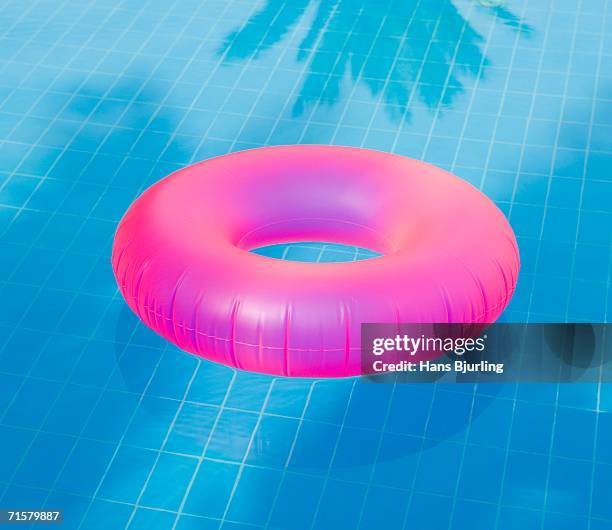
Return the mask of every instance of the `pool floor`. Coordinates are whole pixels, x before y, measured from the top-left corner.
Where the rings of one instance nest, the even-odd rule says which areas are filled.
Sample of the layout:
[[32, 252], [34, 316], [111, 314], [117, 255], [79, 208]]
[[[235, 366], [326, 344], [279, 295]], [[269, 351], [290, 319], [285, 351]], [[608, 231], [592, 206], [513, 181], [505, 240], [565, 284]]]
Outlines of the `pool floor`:
[[[609, 0], [139, 0], [0, 0], [0, 508], [64, 509], [64, 529], [197, 529], [612, 530], [612, 386], [605, 384], [537, 385], [373, 385], [354, 379], [328, 380], [285, 379], [241, 372], [183, 353], [141, 325], [118, 294], [109, 261], [115, 226], [131, 202], [148, 186], [188, 163], [243, 149], [280, 144], [309, 143], [361, 146], [425, 160], [450, 171], [482, 190], [508, 216], [520, 246], [522, 266], [517, 291], [502, 319], [517, 322], [609, 322], [612, 311], [612, 19]], [[368, 252], [308, 244], [269, 250], [274, 257], [314, 261], [353, 260], [372, 256]]]

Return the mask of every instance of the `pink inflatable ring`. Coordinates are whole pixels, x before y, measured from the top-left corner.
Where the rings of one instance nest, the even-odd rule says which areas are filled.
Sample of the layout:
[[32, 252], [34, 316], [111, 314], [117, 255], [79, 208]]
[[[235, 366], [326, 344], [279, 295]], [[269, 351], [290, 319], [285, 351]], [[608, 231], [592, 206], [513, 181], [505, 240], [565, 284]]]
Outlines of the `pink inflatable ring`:
[[[117, 228], [111, 261], [118, 285], [129, 306], [148, 326], [184, 350], [221, 363], [246, 370], [288, 376], [336, 377], [360, 374], [360, 324], [364, 322], [444, 322], [487, 323], [496, 320], [514, 292], [519, 266], [517, 244], [508, 222], [492, 202], [468, 183], [434, 166], [400, 156], [364, 149], [308, 145], [264, 148], [230, 154], [184, 168], [147, 189], [131, 206]], [[365, 247], [382, 253], [382, 257], [347, 263], [309, 263], [278, 260], [247, 252], [260, 246], [298, 241], [325, 241]]]

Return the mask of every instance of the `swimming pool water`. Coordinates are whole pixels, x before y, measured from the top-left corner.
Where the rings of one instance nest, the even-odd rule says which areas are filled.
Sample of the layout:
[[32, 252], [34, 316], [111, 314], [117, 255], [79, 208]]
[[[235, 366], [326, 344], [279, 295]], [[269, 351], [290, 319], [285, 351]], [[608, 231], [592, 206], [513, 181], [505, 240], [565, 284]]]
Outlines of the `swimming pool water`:
[[[478, 0], [82, 0], [0, 1], [0, 507], [66, 509], [64, 529], [304, 529], [603, 530], [612, 528], [612, 388], [608, 385], [370, 385], [353, 379], [320, 381], [276, 378], [234, 371], [184, 354], [140, 325], [117, 293], [110, 266], [110, 246], [116, 224], [132, 200], [145, 188], [184, 164], [241, 149], [287, 143], [320, 143], [370, 147], [426, 160], [461, 176], [491, 197], [512, 222], [521, 250], [522, 268], [517, 291], [503, 318], [510, 321], [609, 322], [612, 309], [612, 19], [608, 0], [510, 0], [497, 7]], [[283, 257], [308, 260], [343, 259], [346, 249], [292, 245]]]

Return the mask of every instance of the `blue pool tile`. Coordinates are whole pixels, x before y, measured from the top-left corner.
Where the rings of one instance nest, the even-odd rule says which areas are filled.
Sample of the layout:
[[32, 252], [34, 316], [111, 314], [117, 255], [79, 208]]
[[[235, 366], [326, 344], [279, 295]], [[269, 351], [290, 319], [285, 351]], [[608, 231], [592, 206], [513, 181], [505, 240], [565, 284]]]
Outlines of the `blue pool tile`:
[[23, 456], [28, 449], [35, 435], [33, 431], [0, 425], [0, 448], [4, 457], [0, 461], [0, 481], [8, 483], [19, 465]]
[[133, 510], [132, 506], [125, 504], [98, 499], [94, 499], [83, 521], [83, 527], [92, 530], [104, 530], [110, 528], [125, 528]]
[[275, 381], [267, 402], [265, 411], [268, 413], [299, 418], [304, 410], [307, 397], [312, 387], [311, 381], [289, 378], [275, 379]]
[[[106, 136], [100, 148], [100, 152], [103, 154], [124, 155], [131, 151], [131, 149], [137, 140], [140, 131], [128, 129], [115, 129], [111, 135]], [[99, 135], [104, 132], [104, 128], [100, 127]]]
[[444, 442], [426, 442], [421, 454], [421, 458], [416, 477], [414, 487], [418, 492], [446, 495], [453, 495], [458, 480], [462, 449], [461, 445], [447, 441]]
[[26, 156], [28, 151], [28, 146], [23, 144], [16, 143], [5, 141], [0, 147], [0, 171], [4, 171], [11, 172], [17, 169]]
[[89, 294], [100, 295], [102, 296], [111, 291], [116, 284], [112, 271], [105, 259], [98, 259], [90, 270], [86, 276], [84, 281], [81, 286], [82, 291]]
[[462, 497], [478, 501], [483, 501], [494, 503], [497, 501], [501, 491], [501, 481], [505, 460], [505, 452], [500, 449], [483, 447], [468, 445], [465, 450], [461, 474], [459, 481], [459, 489]]
[[587, 244], [602, 245], [609, 245], [612, 237], [609, 232], [600, 228], [612, 225], [612, 215], [608, 212], [592, 212], [588, 210], [581, 212], [580, 223], [578, 227], [578, 242]]
[[100, 397], [100, 392], [98, 389], [71, 384], [69, 384], [64, 387], [51, 408], [44, 424], [44, 429], [51, 432], [74, 435], [78, 435], [83, 429]]
[[216, 407], [199, 405], [190, 403], [184, 403], [181, 408], [173, 424], [167, 440], [166, 447], [168, 450], [191, 455], [201, 455], [212, 431], [214, 425], [219, 414], [219, 409]]
[[69, 494], [61, 492], [53, 491], [49, 495], [44, 504], [45, 509], [50, 510], [55, 510], [62, 509], [64, 510], [62, 527], [67, 529], [76, 530], [79, 526], [89, 505], [90, 500], [85, 497]]
[[40, 232], [39, 240], [43, 242], [45, 247], [56, 249], [64, 251], [68, 243], [74, 238], [81, 227], [81, 222], [75, 217], [61, 214], [57, 214], [51, 217]]
[[494, 143], [491, 152], [489, 163], [489, 168], [497, 170], [516, 171], [518, 168], [520, 159], [521, 147], [517, 145], [508, 144]]
[[263, 416], [255, 432], [252, 444], [247, 457], [247, 462], [250, 463], [267, 467], [274, 467], [283, 468], [287, 462], [298, 428], [298, 421], [294, 419], [270, 416]]
[[[452, 163], [458, 142], [456, 139], [446, 138], [438, 138], [432, 137], [427, 147], [426, 156], [432, 163], [440, 165]], [[382, 147], [382, 149], [386, 150], [390, 149], [387, 147]]]
[[265, 527], [258, 525], [253, 525], [250, 523], [238, 523], [229, 521], [225, 521], [221, 526], [221, 530], [244, 530], [261, 529]]
[[40, 379], [26, 378], [6, 412], [3, 420], [5, 424], [31, 428], [35, 429], [40, 427], [57, 396], [61, 386], [60, 383]]
[[557, 410], [552, 451], [555, 455], [564, 457], [591, 460], [593, 456], [596, 417], [596, 413], [591, 411], [559, 407]]
[[[551, 384], [522, 384], [517, 386], [516, 393], [516, 399], [525, 402], [534, 404], [553, 405], [557, 400], [558, 389], [557, 385]], [[546, 416], [550, 416], [553, 412], [552, 408], [543, 407], [542, 411], [547, 411]], [[535, 413], [532, 409], [531, 413]]]
[[547, 513], [545, 516], [543, 528], [546, 530], [588, 530], [590, 527], [588, 519], [586, 517], [572, 516], [565, 514]]
[[329, 480], [326, 485], [322, 494], [317, 514], [315, 518], [314, 527], [324, 530], [339, 528], [355, 528], [358, 520], [358, 515], [361, 509], [365, 499], [366, 490], [365, 485], [333, 480]]
[[216, 424], [207, 447], [206, 456], [212, 458], [216, 458], [224, 460], [239, 461], [243, 459], [248, 449], [252, 433], [257, 421], [257, 415], [253, 413], [225, 409], [222, 412]]
[[86, 216], [94, 207], [98, 201], [100, 196], [104, 193], [104, 187], [96, 184], [78, 182], [71, 190], [69, 194], [64, 199], [61, 205], [62, 213], [71, 214], [81, 216]]
[[49, 434], [41, 432], [36, 436], [25, 457], [18, 469], [15, 475], [15, 483], [26, 486], [45, 488], [50, 488], [54, 482], [62, 468], [65, 460], [74, 445], [75, 441], [73, 438], [61, 435]]
[[75, 366], [70, 380], [75, 383], [99, 388], [105, 386], [111, 374], [117, 367], [117, 349], [107, 342], [93, 340], [88, 342]]
[[107, 471], [100, 486], [98, 496], [105, 499], [129, 503], [134, 503], [138, 497], [154, 464], [156, 452], [127, 446], [121, 446], [113, 457], [110, 466]]
[[[396, 388], [388, 415], [386, 430], [393, 432], [405, 434], [424, 435], [429, 415], [429, 406], [433, 400], [434, 392], [434, 388], [430, 385], [400, 385]], [[405, 403], [419, 403], [423, 406], [415, 407], [411, 410], [408, 416], [406, 412]]]
[[596, 442], [595, 457], [597, 461], [612, 464], [612, 447], [608, 442], [608, 441], [612, 435], [612, 406], [610, 412], [600, 412], [598, 419], [597, 440]]
[[284, 259], [291, 261], [313, 262], [317, 260], [321, 252], [319, 248], [312, 248], [305, 246], [298, 246], [294, 245], [289, 247], [287, 251], [284, 255]]
[[7, 278], [12, 274], [16, 267], [22, 260], [29, 250], [27, 246], [20, 244], [0, 242], [0, 273], [3, 278]]
[[[434, 395], [433, 402], [427, 427], [426, 434], [429, 438], [445, 440], [452, 439], [458, 440], [465, 438], [465, 430], [469, 422], [472, 406], [473, 397], [468, 394], [460, 394], [453, 392], [437, 391]], [[447, 412], [451, 407], [454, 412], [452, 416], [448, 416]]]
[[9, 339], [5, 346], [0, 352], [0, 371], [12, 374], [23, 375], [27, 375], [38, 358], [44, 345], [48, 339], [48, 335], [44, 333], [27, 330], [17, 330], [13, 333], [8, 335]]
[[[593, 470], [590, 462], [581, 461], [552, 457], [550, 465], [550, 472], [547, 497], [547, 508], [554, 512], [578, 515], [587, 515], [589, 511], [590, 497], [590, 488]], [[566, 480], [571, 476], [571, 481]]]
[[172, 528], [173, 522], [174, 524], [175, 515], [171, 513], [162, 511], [143, 508], [138, 508], [127, 528], [131, 530], [147, 530], [152, 528], [167, 529]]
[[554, 153], [553, 149], [548, 146], [525, 146], [523, 157], [521, 163], [521, 171], [534, 174], [536, 178], [538, 185], [535, 189], [530, 191], [529, 197], [532, 201], [537, 198], [544, 199], [548, 186], [549, 179], [545, 178], [549, 173]]
[[539, 275], [533, 289], [532, 313], [544, 313], [555, 317], [554, 321], [558, 321], [565, 316], [565, 309], [569, 296], [569, 285], [566, 279]]
[[24, 316], [23, 323], [28, 328], [46, 331], [51, 331], [57, 327], [75, 297], [73, 293], [62, 291], [42, 288], [34, 299], [29, 309]]
[[499, 519], [498, 530], [513, 530], [517, 528], [520, 528], [524, 530], [540, 530], [542, 526], [542, 512], [534, 510], [512, 507], [502, 506], [499, 513]]
[[579, 208], [580, 190], [582, 184], [580, 180], [572, 178], [563, 178], [557, 177], [551, 180], [548, 198], [548, 202], [552, 207], [569, 208]]
[[95, 206], [92, 211], [93, 215], [104, 220], [115, 221], [119, 221], [125, 211], [129, 206], [132, 201], [136, 198], [133, 193], [127, 194], [122, 190], [115, 188], [106, 188], [103, 194], [95, 204]]
[[467, 528], [475, 530], [487, 530], [495, 527], [496, 521], [496, 506], [491, 504], [459, 499], [455, 506], [451, 524], [451, 528], [455, 530], [461, 530]]
[[486, 195], [497, 203], [510, 202], [514, 191], [514, 175], [508, 172], [492, 171], [488, 171], [482, 183], [482, 190]]
[[269, 376], [240, 371], [238, 371], [234, 380], [231, 391], [228, 396], [226, 402], [226, 406], [254, 412], [260, 411], [270, 387], [271, 379]]
[[6, 509], [17, 506], [27, 509], [39, 509], [44, 503], [44, 501], [48, 494], [44, 489], [27, 487], [14, 484], [12, 484], [7, 487], [2, 500], [2, 506]]
[[537, 266], [537, 273], [554, 276], [569, 277], [572, 269], [572, 259], [575, 247], [573, 243], [557, 241], [551, 241], [545, 240], [541, 242], [539, 260]]
[[261, 525], [265, 524], [268, 518], [279, 487], [282, 474], [276, 470], [253, 468], [245, 467], [242, 472], [229, 507], [228, 518], [234, 521]]
[[139, 400], [137, 396], [121, 392], [109, 391], [105, 391], [101, 396], [91, 413], [82, 435], [104, 441], [117, 442], [123, 435], [130, 421]]
[[44, 249], [33, 247], [24, 257], [14, 271], [11, 277], [11, 281], [27, 283], [32, 285], [41, 286], [46, 282], [51, 272], [59, 265], [62, 254], [60, 251], [51, 249]]
[[31, 376], [60, 381], [67, 381], [83, 351], [86, 343], [84, 339], [70, 336], [54, 335], [50, 335], [41, 353], [31, 371]]
[[376, 456], [376, 460], [372, 482], [376, 484], [409, 490], [414, 481], [419, 459], [419, 454], [423, 443], [422, 439], [416, 437], [385, 433], [380, 443], [380, 448]]
[[[187, 487], [192, 478], [198, 461], [194, 458], [161, 453], [147, 482], [140, 500], [140, 505], [174, 511], [178, 510]], [[172, 483], [171, 491], [167, 486]]]
[[478, 167], [482, 165], [484, 159], [486, 159], [489, 147], [489, 143], [480, 140], [476, 135], [474, 140], [470, 139], [464, 139], [460, 144], [457, 155], [457, 164], [472, 167]]
[[574, 242], [576, 238], [576, 232], [578, 228], [578, 211], [573, 209], [557, 208], [549, 207], [546, 212], [546, 216], [544, 224], [543, 233], [544, 238], [553, 240]]
[[72, 240], [68, 249], [75, 252], [85, 252], [93, 254], [97, 256], [102, 255], [110, 256], [112, 235], [116, 226], [112, 221], [88, 217], [79, 225], [79, 229]]
[[0, 311], [0, 325], [7, 325], [14, 326], [21, 320], [30, 306], [33, 298], [37, 295], [38, 289], [35, 287], [11, 284], [6, 284], [0, 290], [0, 295], [4, 301], [2, 311]]
[[144, 448], [157, 449], [161, 447], [175, 418], [179, 404], [177, 401], [147, 396], [144, 396], [138, 405], [134, 416], [125, 434], [124, 441], [127, 444]]
[[576, 280], [572, 285], [570, 292], [568, 316], [570, 320], [586, 320], [594, 322], [601, 322], [606, 320], [606, 294], [605, 289], [607, 285], [603, 282], [599, 283], [588, 281]]
[[289, 464], [289, 468], [305, 472], [317, 474], [325, 474], [329, 468], [340, 431], [338, 426], [329, 424], [309, 422], [303, 422], [300, 427], [293, 452]]
[[587, 280], [599, 282], [604, 282], [606, 280], [610, 266], [610, 259], [608, 249], [603, 246], [577, 244], [575, 248], [574, 261], [574, 277], [581, 280]]
[[612, 161], [612, 154], [604, 152], [592, 151], [589, 155], [587, 163], [587, 171], [586, 173], [587, 177], [596, 178], [603, 176], [605, 181], [610, 179], [605, 177]]
[[591, 512], [591, 516], [612, 520], [612, 507], [609, 502], [610, 493], [612, 490], [612, 466], [607, 464], [599, 464], [595, 467], [592, 486], [593, 488]]
[[0, 241], [4, 244], [17, 244], [19, 241], [11, 241], [5, 240], [5, 234], [10, 226], [14, 221], [16, 217], [18, 210], [14, 208], [6, 206], [0, 204]]
[[62, 258], [52, 272], [47, 282], [48, 286], [53, 288], [69, 290], [77, 290], [83, 282], [84, 277], [89, 273], [93, 265], [95, 258], [88, 255], [73, 253], [62, 253]]
[[127, 344], [120, 355], [117, 359], [117, 368], [112, 374], [108, 382], [107, 387], [111, 389], [140, 394], [144, 391], [152, 377], [162, 356], [162, 352], [154, 348], [147, 348], [131, 344]]
[[361, 477], [369, 475], [376, 461], [378, 447], [381, 436], [380, 432], [349, 427], [344, 427], [337, 442], [333, 459], [330, 471], [330, 475], [336, 478], [353, 481], [359, 481]]
[[514, 206], [510, 219], [514, 230], [517, 236], [520, 236], [534, 238], [539, 238], [540, 232], [542, 228], [543, 216], [543, 209], [538, 206], [518, 204]]
[[577, 383], [569, 385], [560, 385], [558, 391], [558, 404], [585, 410], [595, 410], [597, 406], [598, 395], [597, 386], [589, 384], [584, 384]]
[[473, 414], [473, 420], [470, 426], [468, 441], [476, 444], [501, 448], [505, 448], [510, 431], [511, 419], [514, 406], [513, 401], [478, 395], [475, 399]]
[[85, 439], [78, 439], [66, 462], [61, 474], [58, 479], [55, 487], [59, 490], [84, 496], [88, 496], [94, 493], [115, 449], [114, 445]]
[[184, 511], [189, 514], [220, 518], [224, 512], [237, 476], [238, 470], [238, 465], [217, 462], [205, 459], [199, 469], [188, 496], [185, 506]]
[[547, 457], [532, 453], [526, 453], [510, 450], [508, 454], [503, 489], [502, 500], [504, 504], [514, 507], [539, 509], [543, 506], [546, 488]]
[[[276, 528], [302, 530], [310, 528], [312, 524], [323, 488], [323, 478], [295, 474], [288, 471], [284, 476], [270, 518], [270, 525]], [[296, 503], [295, 498], [300, 498], [300, 502]]]
[[353, 382], [349, 380], [335, 380], [329, 381], [317, 382], [313, 388], [305, 415], [306, 418], [317, 421], [322, 421], [340, 424], [348, 406], [348, 398], [351, 392]]
[[190, 356], [183, 354], [178, 354], [173, 350], [167, 350], [164, 354], [147, 389], [147, 394], [153, 396], [177, 399], [181, 399], [187, 390], [187, 386], [194, 370], [196, 369], [197, 360], [194, 356]]
[[17, 394], [23, 382], [24, 378], [21, 376], [13, 375], [5, 373], [0, 373], [0, 387], [3, 390], [0, 394], [0, 417], [3, 416]]
[[390, 530], [403, 528], [408, 501], [408, 492], [394, 489], [376, 486], [372, 486], [369, 490], [365, 499], [364, 508], [360, 523], [360, 528], [372, 528], [383, 527]]
[[154, 167], [154, 162], [130, 157], [125, 157], [122, 161], [121, 165], [113, 172], [112, 186], [116, 187], [125, 188], [132, 190], [141, 188], [142, 184], [142, 179], [144, 175], [149, 175]]
[[353, 390], [346, 414], [345, 424], [349, 426], [380, 430], [383, 425], [392, 395], [390, 385], [374, 385], [367, 383], [362, 384], [356, 384]]
[[419, 493], [418, 492], [413, 495], [408, 512], [407, 520], [408, 524], [412, 524], [416, 526], [424, 526], [432, 530], [441, 530], [448, 529], [452, 506], [452, 502], [451, 498]]
[[181, 515], [176, 526], [176, 530], [219, 530], [219, 524], [218, 520], [211, 519], [192, 515]]
[[112, 300], [106, 311], [99, 321], [96, 330], [93, 335], [94, 339], [109, 342], [114, 342], [114, 350], [122, 352], [127, 342], [133, 342], [135, 331], [138, 325], [137, 317], [130, 311], [126, 308], [125, 303], [121, 300]]

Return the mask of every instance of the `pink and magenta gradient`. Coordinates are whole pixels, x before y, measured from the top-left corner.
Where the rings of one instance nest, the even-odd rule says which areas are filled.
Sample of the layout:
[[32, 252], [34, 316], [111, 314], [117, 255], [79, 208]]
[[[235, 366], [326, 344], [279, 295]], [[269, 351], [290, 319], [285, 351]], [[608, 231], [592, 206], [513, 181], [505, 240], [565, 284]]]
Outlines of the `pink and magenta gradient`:
[[[484, 323], [496, 321], [513, 294], [520, 266], [516, 239], [504, 216], [488, 198], [466, 182], [434, 166], [396, 155], [356, 148], [307, 145], [260, 148], [211, 159], [178, 171], [146, 190], [131, 206], [116, 231], [111, 264], [124, 299], [144, 323], [182, 349], [208, 359], [246, 370], [288, 376], [336, 377], [360, 374], [360, 325], [364, 322], [441, 322]], [[261, 246], [298, 241], [322, 241], [367, 247], [385, 256], [351, 263], [309, 263], [274, 260], [247, 251]]]

